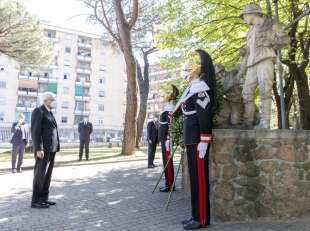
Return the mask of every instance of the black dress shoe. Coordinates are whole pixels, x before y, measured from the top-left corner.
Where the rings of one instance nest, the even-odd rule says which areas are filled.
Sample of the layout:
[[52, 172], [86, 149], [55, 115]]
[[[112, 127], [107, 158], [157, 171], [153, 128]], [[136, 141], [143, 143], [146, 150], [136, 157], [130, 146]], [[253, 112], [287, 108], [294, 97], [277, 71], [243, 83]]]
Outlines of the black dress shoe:
[[45, 208], [49, 208], [49, 205], [45, 203], [41, 202], [34, 202], [36, 203], [31, 203], [31, 208], [41, 209]]
[[148, 165], [148, 168], [155, 168], [155, 166], [151, 164], [152, 165]]
[[184, 225], [192, 221], [193, 219], [193, 217], [190, 218], [182, 221], [183, 226]]
[[43, 202], [46, 204], [49, 205], [56, 205], [56, 202], [51, 201], [47, 200]]
[[191, 221], [183, 225], [183, 227], [185, 230], [189, 230], [200, 229], [201, 227], [201, 226], [200, 222], [193, 220], [191, 220]]
[[169, 192], [170, 190], [170, 188], [168, 187], [161, 187], [159, 191], [162, 192]]

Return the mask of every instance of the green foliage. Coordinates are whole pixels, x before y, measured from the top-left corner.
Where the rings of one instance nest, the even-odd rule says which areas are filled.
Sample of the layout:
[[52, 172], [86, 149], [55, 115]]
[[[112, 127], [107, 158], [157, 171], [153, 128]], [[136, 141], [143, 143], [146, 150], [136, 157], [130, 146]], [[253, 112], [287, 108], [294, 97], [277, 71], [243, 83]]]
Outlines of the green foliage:
[[[215, 62], [223, 64], [229, 69], [235, 66], [240, 60], [239, 49], [245, 46], [246, 38], [246, 33], [249, 27], [239, 16], [245, 5], [251, 2], [248, 0], [199, 0], [194, 1], [178, 0], [167, 0], [166, 4], [160, 8], [161, 23], [157, 28], [157, 34], [156, 38], [158, 47], [162, 49], [169, 49], [169, 53], [165, 57], [166, 61], [162, 62], [166, 64], [169, 63], [174, 59], [175, 66], [183, 62], [182, 57], [185, 57], [185, 54], [198, 48], [204, 49], [210, 53]], [[284, 25], [288, 25], [292, 20], [292, 13], [290, 7], [294, 1], [301, 12], [306, 2], [297, 0], [279, 0], [279, 10], [280, 20]], [[301, 33], [305, 27], [306, 20], [304, 19], [300, 21], [297, 29]], [[264, 12], [266, 12], [266, 0], [253, 1], [260, 4]], [[300, 56], [300, 50], [297, 50], [297, 55]], [[270, 0], [271, 5], [274, 2]], [[284, 55], [288, 52], [284, 51]]]
[[34, 17], [29, 14], [24, 7], [17, 2], [13, 1], [1, 1], [0, 6], [0, 53], [8, 56], [14, 59], [24, 65], [35, 67], [41, 66], [45, 64], [49, 64], [52, 57], [52, 47], [46, 39], [44, 38], [43, 31], [38, 20]]

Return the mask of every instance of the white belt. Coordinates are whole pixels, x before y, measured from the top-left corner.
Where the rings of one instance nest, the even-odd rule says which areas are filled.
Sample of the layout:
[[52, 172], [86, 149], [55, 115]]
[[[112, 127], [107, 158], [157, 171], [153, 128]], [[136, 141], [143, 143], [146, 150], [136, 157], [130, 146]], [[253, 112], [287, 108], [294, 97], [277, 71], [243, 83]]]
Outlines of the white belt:
[[196, 110], [190, 111], [186, 111], [182, 108], [184, 107], [181, 107], [182, 111], [183, 114], [186, 115], [192, 115], [197, 113], [197, 111]]
[[163, 122], [159, 121], [159, 124], [168, 124], [168, 122]]

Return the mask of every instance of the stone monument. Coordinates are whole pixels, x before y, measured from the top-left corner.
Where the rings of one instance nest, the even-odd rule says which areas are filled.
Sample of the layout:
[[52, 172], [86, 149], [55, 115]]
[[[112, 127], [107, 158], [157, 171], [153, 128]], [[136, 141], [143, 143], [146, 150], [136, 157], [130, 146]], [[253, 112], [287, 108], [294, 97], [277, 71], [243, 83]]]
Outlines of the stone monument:
[[245, 81], [242, 94], [245, 106], [244, 120], [246, 128], [252, 128], [253, 126], [255, 111], [254, 97], [257, 86], [259, 86], [261, 103], [260, 108], [260, 123], [254, 128], [263, 129], [269, 129], [270, 127], [271, 108], [272, 98], [272, 87], [274, 79], [274, 66], [276, 58], [276, 49], [280, 48], [289, 43], [290, 39], [281, 26], [276, 22], [264, 16], [260, 6], [255, 4], [248, 4], [244, 9], [240, 15], [243, 20], [248, 24], [252, 26], [251, 27], [247, 34], [246, 53], [246, 63], [247, 69]]

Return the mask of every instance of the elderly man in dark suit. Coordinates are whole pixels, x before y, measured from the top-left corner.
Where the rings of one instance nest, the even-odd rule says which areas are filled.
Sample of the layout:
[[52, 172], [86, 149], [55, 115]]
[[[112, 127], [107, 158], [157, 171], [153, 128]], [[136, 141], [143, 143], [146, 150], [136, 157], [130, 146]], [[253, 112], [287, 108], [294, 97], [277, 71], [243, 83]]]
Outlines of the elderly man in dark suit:
[[[21, 113], [18, 117], [18, 121], [13, 123], [12, 126], [11, 131], [13, 135], [11, 140], [12, 146], [12, 173], [21, 172], [22, 172], [22, 168], [21, 168], [23, 161], [23, 157], [25, 150], [25, 148], [28, 142], [28, 130], [26, 126], [25, 125], [25, 116]], [[18, 157], [17, 167], [16, 165], [17, 157], [17, 155]]]
[[87, 118], [85, 118], [82, 120], [84, 121], [79, 123], [78, 128], [79, 135], [80, 141], [79, 160], [80, 161], [82, 160], [83, 152], [85, 146], [86, 161], [87, 160], [89, 160], [89, 149], [90, 135], [93, 131], [93, 128], [92, 123], [89, 122]]
[[33, 190], [31, 206], [33, 208], [47, 208], [51, 205], [55, 205], [56, 203], [49, 200], [49, 190], [54, 162], [55, 154], [60, 150], [59, 142], [59, 138], [56, 121], [51, 110], [54, 106], [55, 99], [55, 95], [50, 92], [45, 92], [42, 96], [43, 105], [37, 108], [32, 112], [31, 127], [31, 132], [33, 144], [33, 149], [35, 153], [34, 180], [33, 178]]
[[158, 128], [157, 121], [155, 115], [148, 120], [147, 127], [147, 132], [148, 150], [148, 168], [152, 168], [156, 167], [154, 164], [155, 153], [156, 151], [156, 147], [158, 143]]

